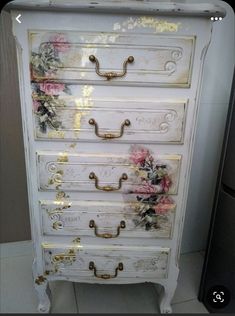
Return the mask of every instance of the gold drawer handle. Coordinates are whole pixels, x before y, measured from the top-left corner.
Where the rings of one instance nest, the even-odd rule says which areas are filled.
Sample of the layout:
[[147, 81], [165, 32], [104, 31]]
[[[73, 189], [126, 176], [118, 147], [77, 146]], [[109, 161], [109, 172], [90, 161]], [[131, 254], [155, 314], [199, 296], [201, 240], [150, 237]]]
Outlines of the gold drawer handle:
[[70, 249], [65, 253], [57, 254], [52, 257], [52, 263], [63, 263], [68, 262], [72, 263], [72, 262], [76, 261], [76, 254], [74, 249]]
[[95, 265], [94, 262], [91, 261], [89, 264], [89, 270], [93, 270], [94, 272], [94, 276], [98, 278], [105, 279], [107, 279], [116, 278], [118, 274], [118, 271], [123, 271], [123, 263], [119, 263], [116, 269], [115, 268], [115, 273], [114, 275], [106, 274], [97, 274], [97, 270]]
[[114, 234], [106, 233], [101, 233], [103, 234], [98, 233], [98, 229], [97, 225], [96, 225], [94, 220], [90, 220], [89, 225], [90, 228], [94, 228], [95, 235], [98, 237], [107, 238], [115, 238], [119, 236], [120, 234], [121, 227], [123, 230], [126, 226], [125, 221], [122, 220], [120, 223], [120, 224], [117, 228], [117, 232], [114, 236]]
[[120, 134], [116, 134], [108, 133], [100, 134], [99, 132], [99, 128], [97, 123], [92, 117], [89, 121], [89, 124], [95, 126], [95, 133], [98, 137], [102, 138], [107, 139], [119, 138], [123, 136], [124, 131], [124, 127], [126, 126], [130, 126], [131, 123], [130, 120], [126, 119], [122, 124], [120, 130]]
[[96, 63], [96, 69], [95, 69], [97, 74], [102, 77], [106, 77], [107, 80], [111, 80], [113, 78], [118, 77], [122, 77], [126, 75], [127, 71], [127, 64], [129, 63], [133, 63], [134, 61], [134, 57], [132, 56], [130, 56], [124, 61], [123, 66], [123, 72], [117, 73], [112, 71], [110, 72], [100, 72], [99, 68], [100, 68], [98, 59], [93, 55], [91, 55], [90, 54], [89, 59], [91, 62]]
[[96, 189], [106, 191], [115, 191], [121, 189], [122, 185], [122, 181], [126, 181], [128, 178], [127, 174], [125, 173], [123, 173], [121, 177], [119, 179], [119, 183], [118, 187], [106, 186], [99, 186], [98, 181], [99, 183], [99, 180], [95, 173], [93, 172], [92, 171], [89, 175], [89, 179], [93, 180], [94, 178], [95, 182], [95, 185]]

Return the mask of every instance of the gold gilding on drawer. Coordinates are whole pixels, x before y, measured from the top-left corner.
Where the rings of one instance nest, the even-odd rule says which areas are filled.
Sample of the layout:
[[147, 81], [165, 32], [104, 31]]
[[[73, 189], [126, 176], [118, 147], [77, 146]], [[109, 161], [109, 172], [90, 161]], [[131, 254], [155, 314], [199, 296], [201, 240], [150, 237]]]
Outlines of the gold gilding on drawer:
[[63, 202], [61, 201], [56, 201], [58, 200], [54, 201], [53, 200], [53, 204], [58, 205], [63, 205]]
[[83, 97], [87, 97], [87, 98], [91, 97], [91, 95], [94, 89], [94, 87], [86, 85], [82, 88], [82, 93]]
[[57, 162], [63, 162], [61, 163], [65, 162], [68, 162], [68, 154], [65, 152], [60, 152], [59, 155], [58, 159], [57, 157]]
[[68, 146], [73, 149], [74, 148], [76, 147], [77, 143], [73, 143]]
[[[70, 195], [65, 195], [67, 194], [63, 191], [60, 191], [56, 193], [56, 200], [59, 201], [63, 200], [70, 197], [68, 196]], [[54, 204], [56, 204], [56, 201], [54, 201]]]
[[76, 261], [76, 251], [78, 250], [73, 249], [69, 249], [67, 252], [54, 255], [53, 255], [51, 259], [52, 263], [57, 264], [71, 264]]
[[177, 32], [181, 24], [180, 22], [175, 23], [167, 21], [168, 20], [159, 19], [152, 17], [144, 16], [140, 16], [142, 17], [134, 18], [130, 17], [125, 21], [120, 24], [118, 22], [113, 25], [113, 30], [115, 31], [119, 30], [122, 32], [136, 28], [149, 28], [153, 29], [156, 33], [159, 32]]
[[80, 244], [80, 238], [78, 237], [76, 238], [72, 241], [72, 242], [76, 244]]
[[53, 131], [48, 131], [48, 138], [64, 138], [65, 136], [65, 132], [63, 131], [51, 130]]
[[35, 280], [35, 282], [37, 285], [41, 285], [44, 281], [48, 280], [42, 275], [38, 276]]
[[48, 185], [53, 185], [55, 181], [53, 181], [55, 180], [51, 178], [49, 179], [48, 180]]
[[78, 132], [80, 131], [81, 127], [82, 118], [88, 114], [93, 106], [93, 103], [91, 99], [91, 96], [94, 89], [92, 86], [86, 85], [82, 88], [82, 98], [75, 98], [75, 103], [77, 108], [77, 112], [74, 117], [74, 120], [73, 127], [75, 131], [77, 138], [78, 136]]
[[73, 126], [76, 131], [79, 131], [81, 128], [81, 119], [83, 114], [80, 112], [79, 112], [75, 114], [74, 119], [74, 124]]
[[57, 221], [53, 223], [52, 227], [54, 230], [58, 230], [63, 228], [63, 223], [61, 221]]

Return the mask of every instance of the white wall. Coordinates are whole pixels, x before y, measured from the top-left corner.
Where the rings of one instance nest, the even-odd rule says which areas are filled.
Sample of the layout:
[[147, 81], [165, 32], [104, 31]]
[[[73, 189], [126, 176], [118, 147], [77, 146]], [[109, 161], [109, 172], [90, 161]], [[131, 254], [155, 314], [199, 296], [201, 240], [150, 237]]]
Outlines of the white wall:
[[[218, 3], [226, 8], [227, 14], [223, 20], [214, 23], [211, 44], [208, 50], [205, 62], [205, 67], [202, 85], [203, 83], [196, 135], [196, 140], [193, 158], [191, 176], [184, 228], [183, 234], [181, 251], [182, 253], [195, 251], [205, 249], [210, 221], [213, 202], [213, 198], [217, 176], [227, 112], [234, 66], [234, 58], [235, 54], [234, 43], [234, 13], [231, 7], [227, 3], [219, 1], [205, 0], [204, 2]], [[189, 0], [187, 2], [194, 2]]]

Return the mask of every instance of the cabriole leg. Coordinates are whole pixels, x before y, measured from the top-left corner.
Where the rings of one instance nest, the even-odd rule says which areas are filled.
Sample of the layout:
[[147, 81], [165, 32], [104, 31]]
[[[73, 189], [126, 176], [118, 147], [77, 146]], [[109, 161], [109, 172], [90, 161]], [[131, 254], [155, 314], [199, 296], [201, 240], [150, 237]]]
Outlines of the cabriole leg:
[[160, 311], [162, 314], [171, 313], [172, 313], [171, 301], [172, 301], [176, 289], [177, 283], [176, 279], [173, 283], [172, 281], [163, 285], [163, 290], [160, 297]]
[[35, 261], [33, 264], [33, 269], [34, 285], [37, 295], [39, 304], [38, 305], [38, 311], [41, 313], [49, 313], [50, 311], [51, 304], [50, 299], [51, 293], [50, 295], [50, 290], [49, 286], [48, 281], [43, 275], [38, 275], [36, 274]]

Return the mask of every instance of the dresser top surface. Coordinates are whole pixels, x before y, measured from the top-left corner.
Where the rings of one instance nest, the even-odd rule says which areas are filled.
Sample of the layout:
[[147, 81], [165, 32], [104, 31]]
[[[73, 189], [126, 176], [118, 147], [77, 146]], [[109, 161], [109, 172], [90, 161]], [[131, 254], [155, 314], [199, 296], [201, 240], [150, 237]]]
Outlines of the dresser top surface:
[[68, 1], [60, 0], [14, 0], [6, 6], [6, 9], [11, 10], [29, 10], [66, 11], [72, 11], [76, 10], [80, 12], [83, 11], [93, 12], [122, 13], [134, 14], [138, 13], [155, 15], [188, 16], [214, 17], [223, 17], [226, 15], [226, 11], [224, 7], [217, 4], [194, 2], [196, 3], [174, 2], [167, 2], [152, 0], [111, 0], [66, 0]]

